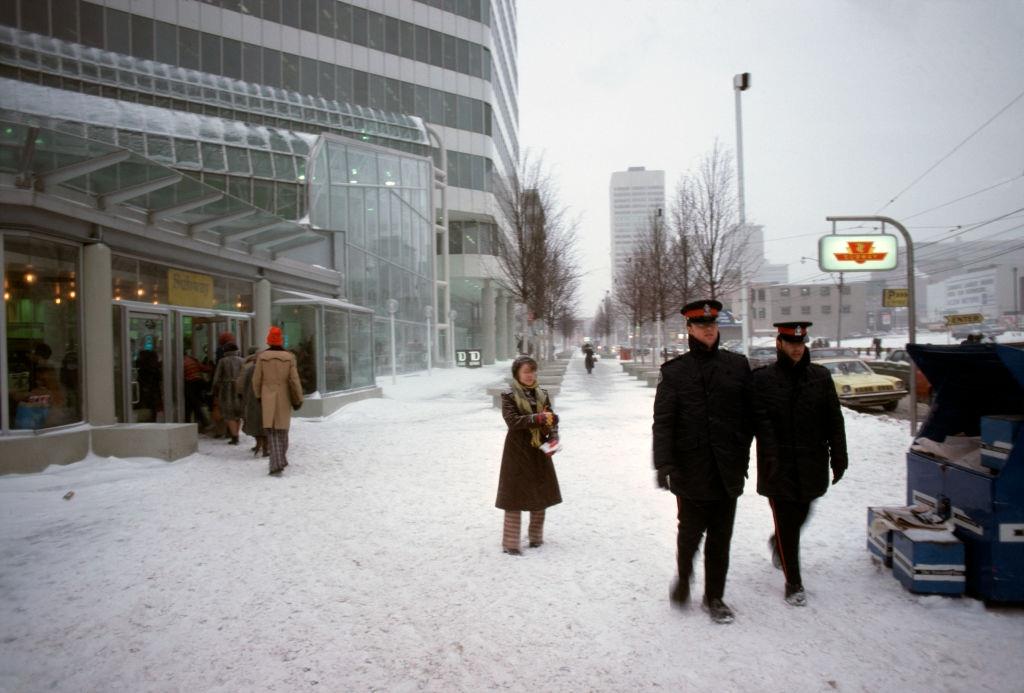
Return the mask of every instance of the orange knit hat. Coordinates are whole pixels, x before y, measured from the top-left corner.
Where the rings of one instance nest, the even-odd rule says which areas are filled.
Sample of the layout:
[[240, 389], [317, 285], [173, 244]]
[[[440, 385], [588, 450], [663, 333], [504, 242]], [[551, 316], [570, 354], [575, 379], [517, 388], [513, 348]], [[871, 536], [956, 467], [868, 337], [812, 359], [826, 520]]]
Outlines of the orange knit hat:
[[270, 346], [283, 346], [283, 334], [281, 328], [273, 325], [269, 330], [266, 339], [266, 343]]

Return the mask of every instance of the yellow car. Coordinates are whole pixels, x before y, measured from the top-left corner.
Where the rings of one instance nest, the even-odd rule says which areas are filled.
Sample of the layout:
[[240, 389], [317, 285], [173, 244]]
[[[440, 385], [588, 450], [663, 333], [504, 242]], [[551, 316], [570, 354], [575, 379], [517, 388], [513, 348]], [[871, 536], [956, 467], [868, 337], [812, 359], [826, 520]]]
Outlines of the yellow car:
[[895, 410], [900, 399], [908, 394], [904, 384], [900, 378], [876, 374], [863, 360], [851, 358], [828, 358], [814, 361], [829, 370], [832, 376], [840, 403], [853, 408], [872, 406], [881, 406], [886, 412]]

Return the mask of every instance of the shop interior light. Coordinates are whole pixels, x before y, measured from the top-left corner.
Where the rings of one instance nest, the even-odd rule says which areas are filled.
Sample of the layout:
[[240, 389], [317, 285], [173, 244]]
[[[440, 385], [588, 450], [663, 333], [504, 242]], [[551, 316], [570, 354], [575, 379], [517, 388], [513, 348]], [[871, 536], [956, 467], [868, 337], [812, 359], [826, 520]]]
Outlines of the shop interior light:
[[55, 304], [60, 305], [62, 302], [62, 300], [60, 296], [56, 296], [55, 299]]
[[6, 301], [10, 300], [10, 297], [11, 295], [9, 291], [4, 291], [4, 300]]
[[69, 296], [71, 299], [75, 299], [77, 294], [76, 295], [76, 291], [73, 289], [69, 292]]
[[30, 271], [25, 273], [25, 279], [26, 283], [31, 284], [35, 282], [37, 276], [32, 272]]
[[141, 297], [145, 295], [145, 290], [141, 287], [140, 286], [137, 290], [137, 296]]

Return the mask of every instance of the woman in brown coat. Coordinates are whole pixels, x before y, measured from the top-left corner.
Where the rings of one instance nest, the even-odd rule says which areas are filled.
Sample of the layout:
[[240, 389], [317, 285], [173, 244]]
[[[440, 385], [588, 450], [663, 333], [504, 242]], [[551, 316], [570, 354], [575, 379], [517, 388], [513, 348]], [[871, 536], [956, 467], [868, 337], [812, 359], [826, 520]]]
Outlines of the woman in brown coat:
[[283, 349], [283, 335], [280, 327], [272, 326], [269, 331], [266, 340], [269, 347], [257, 356], [252, 382], [253, 391], [260, 400], [263, 428], [270, 454], [270, 475], [279, 475], [288, 464], [286, 456], [288, 445], [288, 430], [290, 426], [291, 412], [301, 407], [303, 398], [294, 354]]
[[520, 555], [521, 511], [530, 511], [528, 535], [530, 548], [539, 547], [543, 542], [543, 527], [546, 508], [561, 503], [560, 489], [551, 456], [558, 441], [558, 417], [553, 413], [547, 391], [537, 386], [536, 377], [537, 363], [529, 356], [519, 356], [512, 364], [512, 389], [502, 394], [502, 414], [508, 428], [505, 440], [499, 477], [496, 507], [505, 511], [502, 545], [504, 552], [513, 555]]

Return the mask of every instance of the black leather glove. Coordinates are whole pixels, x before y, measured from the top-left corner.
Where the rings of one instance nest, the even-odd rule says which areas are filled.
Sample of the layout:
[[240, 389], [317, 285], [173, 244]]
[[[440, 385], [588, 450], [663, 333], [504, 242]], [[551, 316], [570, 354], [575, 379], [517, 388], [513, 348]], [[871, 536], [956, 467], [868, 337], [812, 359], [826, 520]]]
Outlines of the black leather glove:
[[293, 411], [297, 411], [302, 407], [302, 403], [297, 403], [299, 404], [294, 404], [292, 405]]
[[846, 469], [837, 469], [833, 471], [832, 485], [834, 485], [840, 481], [843, 477]]
[[669, 490], [671, 489], [670, 480], [670, 475], [676, 470], [671, 466], [668, 465], [657, 468], [656, 473], [658, 486], [663, 489]]

